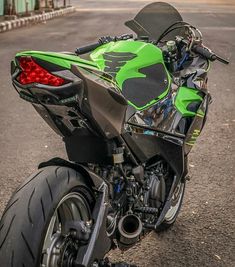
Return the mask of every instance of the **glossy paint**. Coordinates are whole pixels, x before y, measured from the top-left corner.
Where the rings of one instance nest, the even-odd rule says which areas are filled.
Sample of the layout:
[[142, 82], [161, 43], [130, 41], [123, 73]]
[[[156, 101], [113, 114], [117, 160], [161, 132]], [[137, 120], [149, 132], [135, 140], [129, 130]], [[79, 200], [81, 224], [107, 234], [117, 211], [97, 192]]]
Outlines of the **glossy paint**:
[[[124, 82], [133, 78], [146, 78], [146, 74], [140, 72], [140, 69], [158, 64], [162, 64], [166, 74], [167, 82], [166, 90], [158, 96], [155, 97], [143, 106], [138, 106], [129, 100], [128, 103], [138, 110], [142, 110], [153, 105], [166, 96], [169, 90], [171, 82], [170, 76], [165, 66], [161, 50], [153, 44], [140, 41], [128, 40], [130, 41], [119, 41], [106, 44], [98, 48], [90, 54], [90, 60], [86, 60], [72, 54], [56, 53], [52, 52], [30, 51], [22, 52], [17, 54], [16, 57], [27, 56], [32, 56], [33, 58], [40, 59], [70, 70], [72, 65], [76, 65], [80, 67], [91, 71], [95, 70], [100, 71], [104, 74], [102, 78], [116, 84], [122, 92]], [[134, 56], [129, 58], [124, 57], [123, 62], [115, 74], [113, 78], [106, 70], [107, 61], [104, 56], [110, 53], [114, 54], [126, 53]], [[146, 88], [142, 88], [143, 91]]]
[[198, 90], [186, 87], [180, 87], [178, 90], [178, 91], [177, 95], [175, 99], [175, 103], [174, 103], [177, 110], [185, 117], [191, 117], [196, 115], [196, 112], [193, 112], [188, 109], [188, 105], [193, 102], [197, 102], [199, 103], [203, 100], [201, 96], [199, 95], [198, 94], [199, 91]]

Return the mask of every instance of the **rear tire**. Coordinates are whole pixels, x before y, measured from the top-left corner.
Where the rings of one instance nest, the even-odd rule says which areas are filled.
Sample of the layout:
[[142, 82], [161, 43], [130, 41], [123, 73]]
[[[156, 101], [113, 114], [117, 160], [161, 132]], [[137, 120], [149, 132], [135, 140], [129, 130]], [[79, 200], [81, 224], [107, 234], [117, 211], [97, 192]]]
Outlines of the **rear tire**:
[[[85, 180], [81, 175], [71, 168], [54, 166], [50, 166], [41, 169], [26, 180], [13, 195], [6, 208], [2, 216], [0, 223], [0, 260], [1, 266], [8, 267], [35, 267], [48, 266], [41, 263], [46, 260], [42, 260], [42, 251], [44, 247], [44, 242], [48, 232], [48, 228], [55, 213], [59, 207], [61, 200], [70, 198], [69, 200], [71, 204], [68, 209], [64, 205], [63, 209], [66, 210], [63, 214], [71, 214], [70, 217], [74, 218], [73, 209], [82, 218], [89, 220], [91, 217], [91, 212], [94, 205], [94, 196], [86, 184]], [[59, 217], [64, 217], [58, 212], [58, 226], [63, 229], [63, 220]], [[77, 198], [81, 203], [79, 208], [73, 203]]]

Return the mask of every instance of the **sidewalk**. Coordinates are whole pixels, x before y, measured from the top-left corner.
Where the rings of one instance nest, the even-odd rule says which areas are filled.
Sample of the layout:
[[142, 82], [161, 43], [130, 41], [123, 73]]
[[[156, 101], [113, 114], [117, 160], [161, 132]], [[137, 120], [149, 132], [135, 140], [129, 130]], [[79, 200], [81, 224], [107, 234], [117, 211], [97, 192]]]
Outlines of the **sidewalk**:
[[52, 19], [59, 16], [62, 16], [69, 13], [75, 12], [76, 9], [73, 7], [68, 7], [66, 8], [49, 12], [37, 15], [35, 15], [28, 17], [20, 18], [13, 20], [8, 20], [10, 21], [2, 20], [0, 17], [0, 33], [3, 32], [18, 28], [34, 24], [43, 22], [44, 21]]

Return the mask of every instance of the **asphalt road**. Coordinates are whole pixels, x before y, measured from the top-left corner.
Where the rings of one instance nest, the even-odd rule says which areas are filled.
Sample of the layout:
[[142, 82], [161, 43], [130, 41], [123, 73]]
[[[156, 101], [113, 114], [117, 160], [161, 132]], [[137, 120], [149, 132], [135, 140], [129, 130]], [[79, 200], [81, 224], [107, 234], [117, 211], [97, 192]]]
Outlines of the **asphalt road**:
[[[123, 254], [117, 251], [111, 253], [112, 259], [118, 260], [123, 259], [137, 264], [141, 267], [145, 266], [152, 267], [162, 266], [173, 267], [191, 266], [230, 267], [235, 266], [235, 184], [234, 180], [235, 168], [235, 149], [234, 145], [235, 135], [235, 96], [234, 91], [235, 77], [234, 73], [235, 65], [235, 4], [233, 0], [222, 1], [218, 0], [199, 0], [191, 2], [184, 0], [173, 3], [182, 13], [184, 19], [200, 28], [204, 35], [205, 43], [221, 55], [230, 59], [231, 63], [228, 67], [218, 63], [214, 63], [209, 77], [209, 87], [213, 99], [207, 124], [190, 156], [190, 172], [192, 179], [187, 185], [187, 190], [182, 211], [173, 229], [163, 234], [151, 234], [140, 244]], [[0, 202], [0, 212], [2, 212], [13, 191], [27, 176], [35, 170], [40, 162], [51, 158], [55, 156], [66, 157], [62, 141], [44, 122], [36, 113], [30, 105], [21, 100], [11, 86], [9, 71], [10, 62], [17, 51], [26, 50], [72, 51], [78, 46], [95, 41], [98, 37], [106, 35], [114, 35], [129, 32], [123, 24], [126, 20], [133, 17], [137, 10], [148, 2], [143, 0], [117, 1], [110, 0], [88, 1], [72, 1], [78, 5], [77, 12], [65, 17], [55, 19], [46, 23], [0, 34]]]

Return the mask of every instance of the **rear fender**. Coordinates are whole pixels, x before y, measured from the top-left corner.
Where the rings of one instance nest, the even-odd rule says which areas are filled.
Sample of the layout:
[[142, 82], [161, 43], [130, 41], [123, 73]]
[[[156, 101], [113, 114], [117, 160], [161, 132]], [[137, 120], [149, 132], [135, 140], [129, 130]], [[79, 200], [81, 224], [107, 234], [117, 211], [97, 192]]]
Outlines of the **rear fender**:
[[53, 158], [48, 161], [40, 163], [38, 167], [38, 169], [40, 169], [49, 166], [59, 166], [68, 167], [73, 169], [81, 174], [86, 180], [87, 185], [91, 187], [89, 188], [93, 188], [98, 189], [104, 182], [104, 181], [101, 177], [97, 175], [86, 167], [86, 166], [79, 164], [74, 163], [57, 157], [58, 158]]
[[48, 166], [62, 166], [71, 168], [78, 172], [86, 179], [85, 183], [86, 183], [88, 187], [95, 187], [96, 191], [99, 192], [96, 202], [95, 206], [92, 213], [92, 217], [95, 222], [93, 231], [92, 232], [89, 243], [81, 247], [77, 255], [76, 261], [75, 261], [73, 266], [80, 267], [90, 266], [96, 260], [102, 260], [105, 254], [110, 250], [111, 246], [111, 239], [107, 236], [106, 227], [106, 220], [109, 208], [108, 201], [108, 191], [109, 193], [108, 185], [104, 182], [102, 178], [98, 176], [86, 167], [82, 165], [73, 163], [60, 158], [54, 158], [46, 162], [41, 163], [38, 168], [42, 168]]

